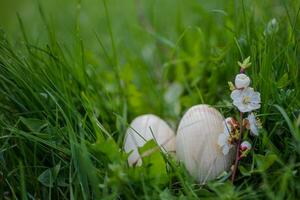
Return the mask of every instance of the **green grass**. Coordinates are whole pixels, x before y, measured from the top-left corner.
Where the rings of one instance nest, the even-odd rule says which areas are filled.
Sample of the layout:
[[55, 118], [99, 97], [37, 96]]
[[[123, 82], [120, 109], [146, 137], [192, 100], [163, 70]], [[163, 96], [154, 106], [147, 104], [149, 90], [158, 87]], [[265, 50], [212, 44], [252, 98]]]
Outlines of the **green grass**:
[[[145, 0], [77, 1], [16, 1], [0, 3], [0, 25], [4, 28], [0, 35], [0, 194], [3, 199], [178, 199], [298, 199], [300, 195], [300, 52], [300, 3], [296, 0], [255, 1], [245, 0], [184, 1], [176, 0], [152, 1]], [[167, 120], [175, 130], [181, 117], [188, 108], [195, 104], [204, 103], [216, 106], [226, 116], [234, 110], [230, 102], [227, 81], [232, 81], [238, 70], [237, 62], [247, 57], [251, 55], [252, 65], [248, 72], [254, 86], [262, 94], [262, 106], [260, 113], [264, 127], [259, 136], [254, 142], [255, 149], [248, 158], [242, 161], [236, 182], [233, 186], [228, 179], [214, 180], [203, 186], [197, 184], [180, 164], [168, 157], [157, 154], [152, 158], [158, 161], [134, 170], [127, 166], [126, 156], [121, 150], [126, 129], [133, 118], [143, 113], [154, 113]], [[276, 26], [267, 25], [274, 18], [278, 21]], [[157, 177], [153, 171], [161, 168], [161, 177]]]

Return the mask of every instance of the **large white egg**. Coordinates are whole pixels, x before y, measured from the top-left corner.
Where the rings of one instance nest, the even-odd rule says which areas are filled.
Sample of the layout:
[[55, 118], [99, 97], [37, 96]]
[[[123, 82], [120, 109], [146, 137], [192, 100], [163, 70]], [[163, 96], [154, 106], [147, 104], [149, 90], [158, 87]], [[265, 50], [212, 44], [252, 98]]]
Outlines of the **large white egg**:
[[186, 112], [181, 120], [177, 131], [176, 140], [176, 153], [177, 157], [185, 166], [191, 175], [197, 179], [199, 183], [203, 184], [207, 181], [215, 178], [225, 171], [229, 170], [233, 162], [235, 152], [235, 148], [231, 148], [227, 155], [223, 155], [222, 150], [218, 145], [218, 137], [223, 131], [223, 121], [224, 119], [220, 113], [215, 109], [207, 105], [197, 105], [192, 107]]
[[128, 128], [126, 132], [125, 140], [124, 145], [124, 150], [128, 153], [132, 151], [128, 158], [128, 162], [130, 166], [135, 165], [140, 166], [142, 163], [138, 150], [138, 147], [142, 147], [148, 140], [154, 139], [161, 148], [163, 152], [175, 152], [175, 136], [174, 132], [168, 125], [165, 121], [156, 116], [152, 114], [145, 114], [134, 119]]

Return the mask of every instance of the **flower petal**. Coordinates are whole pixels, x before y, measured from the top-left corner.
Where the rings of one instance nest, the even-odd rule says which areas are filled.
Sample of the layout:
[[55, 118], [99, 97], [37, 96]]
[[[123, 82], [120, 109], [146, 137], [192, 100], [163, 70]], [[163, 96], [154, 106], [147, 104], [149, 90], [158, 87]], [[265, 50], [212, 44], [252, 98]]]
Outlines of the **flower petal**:
[[247, 104], [243, 104], [241, 103], [237, 105], [237, 108], [241, 111], [239, 112], [243, 112], [243, 113], [251, 111], [251, 108], [250, 110]]
[[227, 155], [229, 152], [229, 147], [230, 146], [226, 145], [224, 147], [223, 145], [223, 150], [222, 151], [224, 155]]
[[249, 105], [250, 110], [256, 110], [260, 108], [262, 106], [260, 104], [254, 103], [251, 102]]
[[251, 134], [257, 136], [258, 136], [259, 132], [259, 129], [258, 124], [256, 120], [255, 115], [252, 113], [250, 113], [247, 118], [249, 122]]
[[252, 124], [252, 126], [250, 123], [250, 126], [251, 134], [257, 136], [259, 135], [259, 131], [257, 125]]
[[251, 102], [260, 103], [261, 102], [260, 93], [258, 92], [254, 92], [251, 97]]
[[231, 94], [232, 95], [230, 95], [233, 100], [240, 98], [241, 98], [241, 94], [242, 94], [241, 90], [233, 90]]
[[222, 134], [219, 135], [218, 140], [218, 145], [222, 147], [223, 146], [226, 144], [227, 140], [227, 139], [226, 135], [222, 133]]

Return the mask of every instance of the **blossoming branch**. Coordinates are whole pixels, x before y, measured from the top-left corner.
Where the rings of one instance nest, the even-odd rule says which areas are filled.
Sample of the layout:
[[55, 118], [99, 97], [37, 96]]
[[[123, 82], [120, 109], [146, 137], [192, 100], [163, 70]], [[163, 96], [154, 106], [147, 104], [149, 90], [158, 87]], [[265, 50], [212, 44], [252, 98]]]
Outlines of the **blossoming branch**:
[[[239, 121], [232, 117], [226, 118], [224, 122], [224, 129], [222, 133], [220, 133], [218, 140], [218, 144], [222, 150], [223, 154], [226, 155], [228, 154], [230, 149], [236, 147], [236, 151], [235, 162], [232, 171], [232, 182], [234, 181], [240, 158], [241, 159], [247, 156], [250, 151], [252, 147], [249, 137], [248, 140], [242, 141], [242, 138], [245, 138], [243, 134], [245, 134], [248, 130], [252, 136], [258, 136], [261, 125], [260, 120], [258, 119], [253, 111], [259, 109], [261, 106], [261, 102], [260, 93], [256, 91], [250, 86], [251, 80], [245, 73], [246, 69], [251, 65], [250, 61], [250, 57], [247, 57], [242, 63], [238, 62], [240, 69], [240, 73], [236, 75], [235, 79], [235, 83], [229, 82], [229, 86], [232, 91], [230, 96], [233, 102], [233, 104], [239, 112], [240, 116]], [[244, 114], [248, 114], [246, 118], [244, 118]]]

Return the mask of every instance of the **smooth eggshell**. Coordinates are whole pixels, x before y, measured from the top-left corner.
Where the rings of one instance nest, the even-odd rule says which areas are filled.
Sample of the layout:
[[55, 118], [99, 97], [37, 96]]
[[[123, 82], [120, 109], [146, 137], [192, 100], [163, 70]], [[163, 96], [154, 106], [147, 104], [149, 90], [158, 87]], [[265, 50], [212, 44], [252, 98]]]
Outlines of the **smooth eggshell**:
[[130, 166], [135, 165], [139, 165], [143, 164], [138, 151], [138, 148], [144, 145], [148, 140], [154, 139], [161, 148], [163, 152], [175, 152], [175, 136], [174, 132], [168, 125], [165, 121], [154, 115], [150, 114], [146, 114], [138, 117], [133, 120], [126, 132], [125, 140], [124, 145], [124, 150], [128, 153], [132, 151], [128, 158], [128, 162]]
[[197, 179], [199, 183], [204, 183], [208, 180], [214, 179], [224, 171], [229, 170], [233, 162], [235, 148], [232, 148], [227, 155], [223, 155], [221, 148], [217, 144], [219, 135], [223, 132], [223, 121], [224, 119], [220, 113], [215, 109], [207, 105], [197, 105], [192, 107], [186, 112], [181, 120], [177, 131], [176, 140], [176, 154], [178, 159], [183, 162], [191, 175]]

